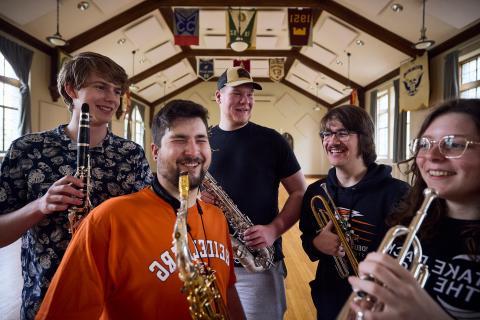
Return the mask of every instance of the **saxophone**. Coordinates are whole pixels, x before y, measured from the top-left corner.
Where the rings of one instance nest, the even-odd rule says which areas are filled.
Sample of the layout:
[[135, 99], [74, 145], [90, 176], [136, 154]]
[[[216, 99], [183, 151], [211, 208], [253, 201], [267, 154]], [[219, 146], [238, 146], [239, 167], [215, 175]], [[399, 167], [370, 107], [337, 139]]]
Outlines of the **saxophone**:
[[90, 167], [89, 144], [90, 135], [89, 132], [90, 119], [89, 112], [89, 106], [87, 103], [83, 103], [81, 109], [77, 140], [77, 167], [75, 177], [80, 179], [84, 182], [83, 192], [85, 196], [84, 201], [82, 206], [73, 206], [68, 209], [69, 231], [73, 236], [77, 230], [82, 219], [91, 211], [92, 207], [90, 199], [91, 184], [90, 179]]
[[274, 266], [274, 247], [272, 246], [260, 249], [253, 249], [246, 246], [243, 237], [245, 231], [253, 225], [250, 219], [240, 211], [233, 201], [219, 185], [210, 173], [206, 172], [205, 178], [202, 183], [202, 187], [215, 198], [215, 205], [221, 209], [234, 232], [230, 237], [232, 243], [233, 251], [235, 259], [245, 267], [249, 272], [259, 272], [267, 270]]
[[176, 261], [179, 272], [179, 278], [185, 284], [181, 291], [186, 294], [189, 307], [189, 312], [193, 320], [204, 319], [218, 320], [229, 319], [227, 309], [222, 298], [216, 282], [214, 271], [203, 263], [195, 263], [192, 261], [188, 245], [187, 217], [188, 209], [189, 179], [187, 173], [181, 173], [179, 178], [180, 208], [178, 209], [176, 221], [173, 234], [173, 243], [176, 250]]

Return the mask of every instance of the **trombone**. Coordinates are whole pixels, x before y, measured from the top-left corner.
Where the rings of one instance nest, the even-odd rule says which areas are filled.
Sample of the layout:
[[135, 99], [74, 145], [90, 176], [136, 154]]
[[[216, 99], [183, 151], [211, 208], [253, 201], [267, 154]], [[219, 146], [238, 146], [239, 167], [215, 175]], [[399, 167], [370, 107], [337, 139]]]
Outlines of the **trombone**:
[[[401, 266], [404, 261], [411, 246], [413, 250], [413, 258], [409, 270], [423, 289], [429, 275], [428, 266], [421, 263], [422, 255], [422, 248], [419, 240], [416, 235], [422, 224], [427, 214], [428, 209], [433, 201], [437, 196], [437, 192], [433, 189], [427, 187], [423, 192], [425, 197], [420, 208], [417, 211], [408, 227], [401, 225], [394, 226], [388, 230], [379, 247], [379, 252], [386, 254], [389, 248], [398, 237], [405, 236], [401, 251], [396, 259]], [[370, 296], [364, 292], [361, 291], [352, 293], [340, 312], [336, 320], [341, 320], [354, 319], [359, 320], [363, 319], [363, 312], [354, 313], [349, 306], [352, 302], [359, 305], [365, 310], [378, 311], [382, 311], [384, 306], [383, 303], [379, 302], [377, 297]], [[371, 275], [367, 275], [363, 279], [379, 282]]]
[[[312, 212], [320, 228], [324, 228], [329, 220], [332, 221], [333, 225], [341, 243], [341, 244], [345, 251], [345, 257], [333, 256], [336, 269], [340, 277], [343, 279], [349, 276], [350, 273], [349, 264], [354, 274], [358, 277], [358, 262], [350, 245], [353, 244], [353, 232], [350, 228], [350, 224], [340, 216], [340, 214], [327, 189], [326, 183], [322, 183], [321, 186], [327, 198], [318, 194], [312, 198], [310, 202]], [[315, 206], [316, 200], [320, 200], [323, 206], [323, 210]]]

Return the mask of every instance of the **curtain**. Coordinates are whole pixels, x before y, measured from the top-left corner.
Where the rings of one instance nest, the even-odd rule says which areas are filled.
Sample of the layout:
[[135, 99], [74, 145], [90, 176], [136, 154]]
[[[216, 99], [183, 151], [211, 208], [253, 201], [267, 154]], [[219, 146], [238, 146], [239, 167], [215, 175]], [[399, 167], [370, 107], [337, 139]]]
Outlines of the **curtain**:
[[18, 128], [20, 135], [23, 135], [31, 132], [31, 106], [30, 91], [28, 81], [33, 57], [33, 53], [32, 51], [21, 46], [14, 42], [7, 39], [0, 35], [0, 50], [6, 59], [11, 65], [19, 79], [21, 84], [20, 89], [21, 101], [19, 113], [20, 116]]
[[458, 61], [459, 51], [454, 51], [445, 56], [444, 73], [444, 89], [443, 87], [444, 94], [443, 96], [444, 100], [454, 99], [459, 97], [459, 70]]
[[406, 135], [407, 125], [406, 127], [407, 119], [407, 111], [400, 111], [399, 104], [399, 79], [393, 81], [395, 99], [394, 106], [394, 128], [393, 151], [393, 155], [392, 159], [395, 164], [401, 161], [406, 159]]

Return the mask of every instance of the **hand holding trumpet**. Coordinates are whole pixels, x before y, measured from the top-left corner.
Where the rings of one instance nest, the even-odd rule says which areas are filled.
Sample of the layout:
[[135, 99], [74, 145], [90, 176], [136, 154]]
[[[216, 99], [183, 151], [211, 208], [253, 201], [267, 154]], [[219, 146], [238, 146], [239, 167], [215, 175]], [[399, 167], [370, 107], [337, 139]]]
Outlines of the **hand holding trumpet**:
[[410, 271], [399, 265], [397, 260], [388, 255], [377, 252], [374, 252], [367, 255], [366, 259], [359, 264], [359, 273], [362, 275], [373, 275], [377, 281], [363, 280], [358, 277], [349, 277], [348, 281], [356, 291], [362, 291], [372, 296], [377, 297], [384, 306], [383, 310], [379, 312], [368, 310], [363, 310], [360, 306], [355, 303], [349, 304], [353, 311], [363, 314], [363, 319], [368, 320], [375, 319], [452, 319], [443, 310], [429, 295], [419, 284]]

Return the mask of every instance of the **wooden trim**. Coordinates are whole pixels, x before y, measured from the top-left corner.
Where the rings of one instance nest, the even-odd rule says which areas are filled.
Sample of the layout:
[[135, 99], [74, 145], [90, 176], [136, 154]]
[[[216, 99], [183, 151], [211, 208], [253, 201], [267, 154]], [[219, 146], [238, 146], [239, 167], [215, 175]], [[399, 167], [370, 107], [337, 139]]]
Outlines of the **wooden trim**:
[[200, 83], [204, 82], [202, 79], [198, 78], [174, 91], [171, 92], [163, 97], [156, 100], [150, 104], [154, 107], [170, 99], [195, 86]]
[[196, 57], [196, 56], [215, 57], [221, 56], [230, 57], [263, 57], [261, 58], [270, 57], [288, 57], [292, 55], [292, 50], [274, 50], [276, 51], [268, 50], [256, 50], [249, 49], [242, 52], [236, 52], [230, 49], [191, 49], [186, 47], [182, 50], [187, 56], [191, 56]]
[[341, 75], [319, 63], [310, 58], [306, 56], [301, 54], [298, 54], [293, 57], [298, 60], [303, 64], [313, 69], [318, 71], [335, 80], [343, 84], [352, 86], [353, 87], [358, 89], [363, 87], [359, 84]]
[[413, 43], [382, 27], [365, 18], [364, 17], [333, 1], [320, 1], [320, 7], [345, 22], [365, 32], [392, 47], [412, 57], [414, 57], [422, 52], [413, 48]]
[[171, 66], [178, 63], [183, 59], [188, 57], [182, 52], [179, 53], [165, 60], [160, 63], [155, 65], [150, 68], [145, 70], [129, 79], [132, 83], [137, 83], [157, 73], [162, 71]]
[[437, 46], [433, 48], [429, 52], [429, 58], [431, 59], [436, 56], [462, 43], [480, 34], [480, 21], [478, 23], [463, 31], [457, 35], [445, 41]]
[[135, 93], [133, 92], [129, 93], [131, 94], [132, 99], [134, 99], [138, 101], [151, 108], [152, 107], [150, 102], [147, 100], [141, 97]]
[[288, 81], [284, 79], [283, 79], [279, 82], [294, 90], [300, 93], [301, 94], [306, 96], [316, 102], [319, 103], [328, 109], [332, 108], [332, 105], [329, 103], [320, 98], [296, 86]]
[[0, 18], [0, 29], [6, 33], [33, 47], [46, 54], [50, 56], [54, 55], [55, 49], [51, 47], [43, 42], [23, 31], [19, 29], [13, 25], [4, 20]]
[[336, 107], [347, 103], [350, 101], [350, 96], [346, 96], [348, 97], [345, 97], [339, 100], [332, 105], [332, 107]]
[[139, 18], [151, 12], [160, 7], [158, 1], [154, 0], [146, 0], [141, 3], [94, 27], [68, 40], [69, 45], [65, 46], [64, 50], [70, 53], [79, 49], [95, 41], [100, 38], [109, 34]]
[[385, 82], [390, 80], [400, 75], [400, 70], [398, 67], [397, 69], [393, 70], [369, 84], [364, 88], [365, 92], [374, 88], [384, 83]]

